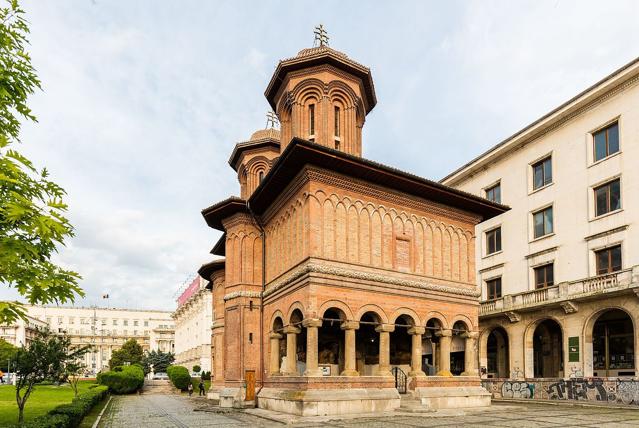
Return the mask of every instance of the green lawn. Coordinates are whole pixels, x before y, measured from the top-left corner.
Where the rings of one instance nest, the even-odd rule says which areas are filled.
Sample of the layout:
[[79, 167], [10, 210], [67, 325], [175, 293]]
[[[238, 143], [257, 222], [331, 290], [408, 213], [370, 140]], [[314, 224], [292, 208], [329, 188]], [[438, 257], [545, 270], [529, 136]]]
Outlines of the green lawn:
[[[25, 421], [31, 420], [35, 417], [43, 415], [56, 406], [60, 404], [70, 403], [74, 397], [72, 389], [67, 385], [61, 386], [45, 385], [43, 386], [36, 386], [26, 404], [25, 409]], [[15, 390], [14, 386], [8, 385], [0, 385], [0, 427], [11, 426], [17, 424], [18, 412], [15, 395]], [[80, 381], [79, 388], [79, 393], [87, 390], [95, 381]]]
[[[202, 380], [198, 377], [196, 378], [192, 378], [192, 382], [194, 390], [193, 391], [193, 395], [195, 396], [199, 394], [198, 386], [201, 381]], [[210, 387], [211, 381], [210, 380], [206, 380], [205, 382], [204, 380], [205, 386], [205, 391], [207, 392]]]

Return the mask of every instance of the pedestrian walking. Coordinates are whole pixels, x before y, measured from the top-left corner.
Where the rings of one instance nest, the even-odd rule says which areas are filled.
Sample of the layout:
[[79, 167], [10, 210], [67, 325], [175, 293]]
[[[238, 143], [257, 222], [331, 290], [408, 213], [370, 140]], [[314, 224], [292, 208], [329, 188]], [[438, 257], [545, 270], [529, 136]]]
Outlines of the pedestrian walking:
[[199, 390], [199, 396], [205, 396], [205, 390], [204, 381], [200, 381], [198, 388]]
[[0, 369], [0, 384], [4, 384], [5, 383], [4, 378], [4, 371], [3, 373]]
[[192, 396], [193, 392], [193, 387], [192, 383], [189, 383], [188, 388], [188, 393], [190, 397]]

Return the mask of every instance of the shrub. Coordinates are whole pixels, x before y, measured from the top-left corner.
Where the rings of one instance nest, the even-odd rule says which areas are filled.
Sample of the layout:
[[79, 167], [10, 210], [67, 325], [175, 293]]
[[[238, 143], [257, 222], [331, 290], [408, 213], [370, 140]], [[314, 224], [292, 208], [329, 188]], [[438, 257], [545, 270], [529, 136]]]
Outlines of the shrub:
[[98, 382], [102, 385], [107, 386], [112, 393], [119, 394], [128, 394], [133, 393], [142, 388], [144, 381], [144, 372], [139, 366], [135, 365], [123, 366], [114, 368], [114, 370], [101, 373], [98, 376]]
[[201, 367], [198, 365], [194, 365], [192, 368], [193, 372], [198, 373], [201, 371]]
[[191, 379], [190, 374], [186, 368], [181, 366], [169, 366], [167, 369], [167, 374], [169, 378], [175, 387], [183, 391], [187, 389], [189, 384], [191, 384]]
[[209, 371], [203, 371], [201, 375], [201, 379], [202, 381], [211, 380], [211, 372]]
[[106, 397], [108, 390], [107, 386], [97, 385], [96, 386], [78, 395], [71, 403], [60, 405], [49, 411], [47, 415], [36, 418], [24, 425], [23, 428], [74, 428], [78, 426], [84, 417], [90, 412], [93, 407]]

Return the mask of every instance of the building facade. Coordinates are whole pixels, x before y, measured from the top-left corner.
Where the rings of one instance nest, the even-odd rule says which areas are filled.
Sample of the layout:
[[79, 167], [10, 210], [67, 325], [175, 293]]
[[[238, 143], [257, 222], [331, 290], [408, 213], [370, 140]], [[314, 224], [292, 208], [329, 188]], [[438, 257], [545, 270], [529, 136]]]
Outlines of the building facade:
[[427, 408], [488, 405], [488, 394], [480, 387], [475, 351], [478, 326], [478, 292], [474, 275], [475, 225], [506, 210], [501, 205], [362, 158], [362, 126], [377, 100], [370, 70], [330, 47], [322, 46], [302, 50], [294, 57], [280, 62], [264, 94], [281, 122], [281, 129], [263, 129], [234, 148], [229, 164], [237, 171], [241, 197], [231, 197], [202, 211], [208, 225], [224, 233], [211, 252], [226, 258], [204, 265], [198, 272], [212, 283], [214, 314], [212, 331], [213, 383], [209, 396], [219, 399], [222, 406], [258, 405], [263, 408], [306, 415], [383, 411], [399, 407], [401, 393], [407, 393]]
[[213, 308], [212, 295], [208, 281], [198, 275], [177, 299], [178, 306], [171, 316], [175, 323], [175, 360], [174, 364], [183, 366], [191, 370], [196, 365], [200, 366], [202, 371], [211, 371], [211, 331], [213, 316]]
[[47, 326], [46, 322], [34, 317], [27, 315], [26, 319], [19, 318], [14, 322], [8, 325], [0, 325], [0, 338], [13, 345], [18, 347], [29, 346], [32, 339], [36, 336], [38, 329], [41, 329]]
[[[479, 225], [476, 230], [477, 278], [482, 291], [480, 311], [480, 363], [485, 378], [526, 379], [556, 378], [565, 379], [595, 378], [612, 379], [626, 386], [637, 375], [639, 296], [639, 172], [636, 164], [639, 154], [639, 60], [635, 60], [615, 72], [443, 179], [441, 183], [511, 206], [510, 210]], [[567, 397], [565, 393], [558, 394], [550, 387], [539, 385], [534, 395], [527, 386], [522, 394], [532, 396]], [[605, 397], [592, 386], [589, 397]]]
[[39, 327], [47, 326], [55, 333], [66, 334], [70, 337], [72, 344], [92, 346], [92, 350], [84, 356], [88, 374], [94, 374], [107, 369], [113, 351], [119, 349], [127, 340], [134, 339], [140, 344], [145, 351], [158, 350], [165, 352], [174, 352], [174, 322], [169, 311], [160, 311], [83, 307], [27, 306], [27, 313], [30, 319], [36, 320]]

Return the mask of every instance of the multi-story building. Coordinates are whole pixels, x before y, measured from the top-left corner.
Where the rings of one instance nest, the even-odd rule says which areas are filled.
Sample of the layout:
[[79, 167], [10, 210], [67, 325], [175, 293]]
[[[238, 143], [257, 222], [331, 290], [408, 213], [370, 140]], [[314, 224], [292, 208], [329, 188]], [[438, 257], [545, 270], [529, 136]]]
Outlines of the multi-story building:
[[165, 352], [174, 352], [174, 322], [169, 311], [140, 310], [88, 307], [27, 306], [27, 314], [37, 327], [48, 326], [53, 332], [67, 334], [71, 339], [73, 344], [84, 345], [92, 345], [92, 350], [84, 357], [88, 373], [96, 373], [107, 368], [112, 352], [118, 349], [129, 339], [134, 339], [141, 345], [144, 350], [161, 350]]
[[[441, 183], [511, 206], [510, 210], [479, 225], [476, 229], [477, 278], [482, 290], [480, 313], [480, 363], [485, 377], [518, 378], [632, 377], [637, 375], [639, 304], [639, 157], [639, 58], [603, 79], [444, 178]], [[556, 398], [549, 388], [534, 388], [534, 395], [545, 394]]]
[[184, 366], [190, 370], [196, 365], [200, 366], [202, 371], [211, 371], [211, 332], [213, 313], [212, 295], [209, 282], [197, 276], [177, 299], [177, 309], [172, 315], [175, 325], [175, 364]]
[[25, 319], [19, 318], [11, 324], [4, 325], [0, 325], [0, 338], [15, 346], [28, 346], [33, 337], [37, 334], [38, 329], [46, 327], [46, 322], [28, 315]]

